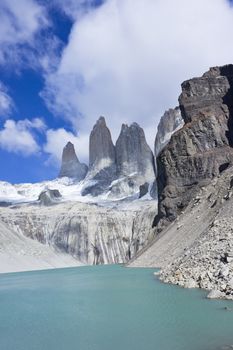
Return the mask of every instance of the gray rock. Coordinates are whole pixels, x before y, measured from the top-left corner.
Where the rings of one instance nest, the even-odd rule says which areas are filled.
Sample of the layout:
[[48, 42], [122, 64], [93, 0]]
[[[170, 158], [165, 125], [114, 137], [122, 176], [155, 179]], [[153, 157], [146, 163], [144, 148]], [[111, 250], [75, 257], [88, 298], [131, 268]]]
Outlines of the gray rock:
[[140, 196], [140, 187], [146, 183], [148, 183], [148, 189], [150, 184], [152, 184], [155, 180], [155, 176], [154, 157], [152, 152], [146, 141], [144, 131], [137, 123], [134, 123], [130, 126], [123, 124], [122, 126], [120, 134], [116, 142], [116, 171], [117, 177], [120, 181], [114, 183], [111, 187], [111, 192], [114, 197], [118, 192], [122, 195], [128, 196], [136, 193]]
[[139, 198], [141, 198], [147, 194], [149, 189], [149, 183], [145, 182], [147, 183], [145, 183], [142, 185], [140, 185], [139, 190]]
[[225, 298], [225, 294], [222, 292], [218, 290], [211, 290], [207, 296], [207, 298], [212, 299], [218, 299]]
[[189, 279], [189, 280], [185, 282], [184, 287], [186, 288], [193, 289], [191, 288], [196, 288], [197, 286], [197, 284], [194, 279]]
[[84, 164], [79, 162], [78, 158], [75, 152], [74, 145], [70, 142], [68, 142], [64, 148], [63, 150], [62, 157], [62, 162], [59, 177], [65, 177], [74, 178], [79, 181], [85, 178], [88, 169], [87, 165]]
[[158, 195], [159, 199], [158, 214], [153, 224], [158, 225], [159, 230], [165, 225], [174, 220], [188, 204], [200, 188], [206, 186], [215, 177], [224, 171], [233, 164], [233, 150], [232, 148], [233, 140], [233, 65], [212, 68], [200, 78], [195, 78], [187, 81], [182, 84], [182, 93], [179, 99], [182, 116], [185, 122], [185, 126], [174, 134], [168, 144], [159, 155], [157, 161]]
[[119, 136], [116, 142], [116, 152], [117, 174], [119, 176], [126, 176], [135, 173], [149, 178], [150, 180], [154, 178], [154, 163], [153, 154], [145, 139], [145, 135], [143, 130], [137, 123], [133, 123], [133, 124], [129, 126], [125, 124], [122, 125], [121, 131]]
[[40, 203], [41, 204], [47, 206], [57, 203], [62, 196], [61, 195], [59, 191], [60, 190], [54, 189], [55, 190], [46, 189], [46, 190], [41, 192], [38, 198], [38, 200]]
[[89, 150], [89, 165], [90, 171], [96, 173], [99, 171], [112, 166], [115, 165], [115, 148], [113, 144], [110, 131], [107, 126], [104, 117], [100, 117], [94, 126], [92, 131], [90, 135]]
[[[102, 116], [97, 122], [92, 131], [90, 137], [90, 165], [87, 177], [87, 185], [83, 190], [82, 195], [90, 194], [96, 196], [104, 193], [108, 193], [109, 198], [123, 198], [137, 195], [139, 197], [140, 187], [146, 183], [151, 184], [155, 181], [154, 162], [153, 154], [146, 142], [144, 131], [135, 123], [130, 126], [122, 125], [121, 133], [116, 143], [116, 147], [113, 145], [110, 132], [105, 123], [105, 120]], [[155, 188], [153, 187], [151, 194], [155, 194]]]
[[108, 191], [110, 185], [116, 178], [116, 167], [115, 152], [115, 148], [113, 144], [110, 131], [107, 126], [104, 117], [100, 117], [96, 123], [90, 135], [89, 144], [89, 171], [87, 175], [87, 184], [82, 191], [82, 195], [90, 194], [93, 196], [97, 196], [107, 191]]
[[184, 123], [183, 119], [181, 115], [181, 112], [179, 107], [174, 107], [176, 108], [167, 110], [161, 118], [157, 128], [157, 132], [155, 140], [154, 152], [155, 156], [157, 156], [170, 140], [171, 137], [174, 132], [178, 130], [182, 127]]

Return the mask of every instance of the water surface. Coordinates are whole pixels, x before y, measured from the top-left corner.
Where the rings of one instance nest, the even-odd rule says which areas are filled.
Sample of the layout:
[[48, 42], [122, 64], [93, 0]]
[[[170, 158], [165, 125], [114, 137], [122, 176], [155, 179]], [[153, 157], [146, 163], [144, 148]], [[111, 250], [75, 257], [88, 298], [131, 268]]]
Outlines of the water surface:
[[131, 269], [118, 266], [97, 266], [8, 274], [0, 275], [0, 350], [7, 350], [144, 350], [214, 350], [226, 344], [233, 344], [233, 312], [224, 311], [225, 306], [233, 307], [233, 302], [206, 300], [204, 291], [196, 290], [186, 290], [178, 287], [163, 284], [155, 278], [151, 269]]

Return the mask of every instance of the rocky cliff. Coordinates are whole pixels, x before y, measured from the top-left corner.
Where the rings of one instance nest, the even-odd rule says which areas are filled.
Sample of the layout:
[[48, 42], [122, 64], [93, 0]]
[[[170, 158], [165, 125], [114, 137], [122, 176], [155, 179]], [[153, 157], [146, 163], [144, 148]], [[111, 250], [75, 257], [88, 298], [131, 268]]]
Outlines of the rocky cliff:
[[139, 193], [140, 186], [147, 186], [147, 193], [150, 189], [148, 185], [152, 185], [155, 179], [154, 158], [153, 154], [146, 141], [144, 131], [137, 123], [134, 123], [130, 126], [123, 124], [122, 126], [120, 134], [116, 142], [116, 173], [118, 181], [112, 184], [111, 189], [111, 196], [130, 196]]
[[90, 171], [96, 173], [105, 168], [112, 167], [110, 166], [115, 165], [115, 148], [113, 144], [110, 131], [108, 128], [104, 117], [100, 117], [94, 126], [92, 131], [90, 135], [89, 150], [89, 163]]
[[167, 145], [171, 138], [172, 134], [182, 127], [184, 123], [183, 119], [181, 115], [181, 112], [179, 107], [175, 107], [177, 108], [167, 110], [163, 115], [161, 118], [157, 128], [157, 132], [155, 140], [154, 151], [156, 158], [163, 148]]
[[174, 220], [186, 207], [195, 194], [202, 186], [206, 186], [212, 179], [220, 174], [228, 167], [232, 165], [233, 159], [233, 150], [232, 146], [233, 138], [233, 64], [228, 66], [212, 68], [200, 78], [196, 78], [186, 81], [182, 85], [182, 92], [179, 98], [180, 108], [185, 124], [182, 128], [172, 135], [170, 142], [162, 151], [159, 155], [157, 160], [158, 180], [158, 189], [159, 201], [158, 214], [154, 222], [159, 231], [165, 225]]
[[84, 196], [88, 194], [95, 196], [102, 194], [107, 191], [110, 185], [116, 178], [116, 168], [115, 151], [115, 147], [112, 141], [111, 133], [106, 124], [105, 117], [100, 117], [94, 126], [89, 139], [89, 171], [87, 175], [86, 182], [83, 189], [82, 193]]
[[59, 177], [65, 177], [74, 178], [78, 181], [79, 181], [85, 178], [88, 168], [85, 164], [79, 162], [78, 158], [75, 152], [74, 145], [70, 142], [68, 142], [64, 148], [63, 150], [62, 157], [62, 162]]
[[156, 206], [155, 202], [146, 202], [134, 207], [129, 205], [125, 207], [102, 207], [92, 203], [68, 202], [58, 203], [51, 206], [42, 206], [36, 203], [32, 204], [15, 205], [10, 207], [1, 208], [0, 216], [0, 220], [6, 228], [19, 237], [26, 237], [38, 241], [43, 244], [41, 248], [51, 247], [56, 250], [59, 259], [59, 252], [62, 254], [68, 254], [76, 259], [77, 263], [90, 264], [122, 263], [127, 261], [131, 258], [154, 237], [154, 231], [151, 227]]

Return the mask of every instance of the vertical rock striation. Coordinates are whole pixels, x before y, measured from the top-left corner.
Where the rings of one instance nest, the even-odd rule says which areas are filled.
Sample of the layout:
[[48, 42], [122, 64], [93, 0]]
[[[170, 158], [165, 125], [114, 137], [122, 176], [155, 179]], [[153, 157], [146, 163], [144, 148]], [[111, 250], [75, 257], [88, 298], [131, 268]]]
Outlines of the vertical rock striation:
[[59, 175], [59, 177], [68, 177], [77, 179], [79, 181], [85, 178], [88, 168], [86, 164], [80, 163], [75, 152], [74, 145], [70, 142], [68, 142], [64, 148], [63, 150], [62, 157], [62, 163]]
[[160, 229], [169, 222], [174, 220], [186, 206], [199, 188], [208, 184], [213, 177], [217, 176], [229, 166], [233, 164], [233, 150], [232, 148], [233, 140], [233, 65], [212, 68], [200, 78], [196, 78], [186, 81], [182, 85], [182, 92], [179, 98], [180, 108], [185, 125], [171, 137], [169, 144], [165, 147], [159, 155], [157, 160], [158, 180], [158, 191], [159, 199], [158, 214], [155, 219], [154, 224]]

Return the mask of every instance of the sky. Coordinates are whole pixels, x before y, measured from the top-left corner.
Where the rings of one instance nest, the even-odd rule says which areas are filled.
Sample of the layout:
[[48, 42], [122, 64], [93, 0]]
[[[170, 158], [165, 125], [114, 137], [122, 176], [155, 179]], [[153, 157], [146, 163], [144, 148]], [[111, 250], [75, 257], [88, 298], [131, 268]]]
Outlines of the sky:
[[55, 178], [59, 170], [62, 149], [68, 141], [74, 142], [79, 160], [88, 164], [88, 143], [90, 131], [99, 116], [104, 115], [115, 142], [118, 137], [122, 123], [136, 122], [144, 128], [148, 144], [153, 148], [157, 125], [164, 111], [177, 105], [182, 81], [203, 74], [209, 67], [233, 62], [233, 8], [229, 0], [135, 0], [1, 0], [0, 5], [0, 180], [16, 183], [25, 182], [35, 182]]

